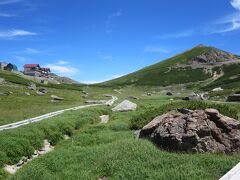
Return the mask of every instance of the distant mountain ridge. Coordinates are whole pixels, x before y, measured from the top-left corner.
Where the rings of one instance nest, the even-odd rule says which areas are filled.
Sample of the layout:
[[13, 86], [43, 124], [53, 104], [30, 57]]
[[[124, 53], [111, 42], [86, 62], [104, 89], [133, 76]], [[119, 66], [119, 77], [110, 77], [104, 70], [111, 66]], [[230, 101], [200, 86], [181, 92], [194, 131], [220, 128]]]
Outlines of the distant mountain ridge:
[[[240, 56], [235, 55], [219, 49], [209, 46], [199, 45], [184, 52], [166, 60], [160, 62], [144, 68], [140, 70], [116, 79], [114, 79], [100, 84], [103, 85], [109, 86], [116, 85], [140, 85], [161, 86], [165, 86], [177, 84], [181, 84], [206, 80], [212, 78], [218, 74], [222, 73], [221, 76], [225, 75], [224, 74], [224, 67], [233, 64], [240, 67], [240, 63]], [[240, 74], [240, 68], [239, 69]]]

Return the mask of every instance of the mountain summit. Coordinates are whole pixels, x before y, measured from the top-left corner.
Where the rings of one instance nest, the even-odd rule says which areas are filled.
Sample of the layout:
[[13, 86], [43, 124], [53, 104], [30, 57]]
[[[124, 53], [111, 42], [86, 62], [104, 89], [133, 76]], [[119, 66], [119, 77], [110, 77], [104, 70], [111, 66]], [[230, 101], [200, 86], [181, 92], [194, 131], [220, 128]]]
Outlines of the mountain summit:
[[187, 83], [192, 82], [196, 82], [206, 80], [210, 78], [214, 78], [217, 74], [222, 73], [221, 67], [228, 66], [232, 64], [240, 65], [240, 57], [236, 55], [223, 51], [214, 47], [206, 46], [201, 44], [197, 46], [173, 57], [142, 69], [138, 71], [119, 78], [102, 83], [102, 85], [139, 85], [162, 86], [166, 86], [170, 85]]

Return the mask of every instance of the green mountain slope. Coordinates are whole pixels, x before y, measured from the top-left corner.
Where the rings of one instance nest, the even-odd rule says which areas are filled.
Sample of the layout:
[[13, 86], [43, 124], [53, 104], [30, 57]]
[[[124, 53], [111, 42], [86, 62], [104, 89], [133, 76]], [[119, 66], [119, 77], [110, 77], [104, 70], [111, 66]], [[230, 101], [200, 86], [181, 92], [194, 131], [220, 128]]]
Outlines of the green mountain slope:
[[114, 85], [139, 85], [162, 86], [166, 86], [176, 84], [181, 84], [185, 83], [202, 81], [214, 77], [214, 72], [212, 69], [217, 66], [221, 66], [229, 63], [233, 61], [235, 63], [239, 61], [240, 63], [240, 57], [220, 50], [213, 47], [209, 47], [201, 45], [168, 59], [147, 67], [138, 71], [119, 78], [102, 83], [101, 85], [111, 86]]

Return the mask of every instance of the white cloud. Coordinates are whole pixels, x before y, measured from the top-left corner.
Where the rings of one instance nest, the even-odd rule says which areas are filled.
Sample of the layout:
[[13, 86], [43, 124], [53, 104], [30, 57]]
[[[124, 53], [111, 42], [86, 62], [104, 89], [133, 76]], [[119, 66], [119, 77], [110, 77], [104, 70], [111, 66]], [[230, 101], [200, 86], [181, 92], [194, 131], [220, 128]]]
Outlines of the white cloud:
[[15, 56], [14, 59], [18, 60], [16, 61], [25, 62], [27, 59], [25, 57], [19, 56]]
[[60, 60], [60, 62], [59, 60], [57, 64], [62, 65], [68, 64], [69, 62], [62, 60]]
[[231, 3], [231, 4], [235, 9], [240, 10], [240, 0], [232, 0]]
[[114, 75], [109, 78], [100, 80], [91, 80], [81, 81], [82, 83], [87, 84], [95, 84], [100, 83], [114, 79], [121, 77], [127, 74], [116, 74], [118, 75]]
[[31, 48], [26, 48], [26, 52], [32, 54], [39, 54], [41, 52], [39, 50]]
[[193, 35], [194, 35], [194, 31], [192, 30], [189, 30], [181, 32], [166, 34], [164, 34], [156, 37], [159, 39], [175, 39], [180, 38], [189, 37]]
[[13, 17], [17, 16], [16, 15], [7, 13], [0, 13], [0, 17], [8, 18]]
[[49, 67], [53, 73], [55, 73], [61, 76], [69, 76], [67, 77], [75, 75], [80, 71], [78, 69], [69, 65], [60, 64], [58, 63], [62, 61], [59, 61], [59, 62], [52, 64], [47, 64], [46, 67]]
[[0, 5], [4, 5], [17, 3], [23, 1], [21, 0], [0, 0]]
[[109, 15], [106, 21], [106, 31], [107, 33], [111, 33], [113, 30], [113, 23], [116, 19], [117, 18], [121, 16], [122, 16], [123, 13], [122, 10], [119, 10], [119, 11], [112, 13], [114, 14]]
[[11, 30], [0, 30], [0, 38], [12, 39], [13, 38], [23, 36], [30, 36], [37, 35], [37, 33], [24, 30], [17, 29], [13, 29]]
[[127, 74], [118, 74], [111, 77], [114, 79], [119, 78], [126, 75]]
[[97, 53], [100, 58], [104, 60], [112, 60], [115, 58], [111, 55], [108, 55], [104, 54], [100, 51], [97, 52]]
[[228, 15], [225, 17], [219, 20], [214, 23], [213, 22], [213, 27], [209, 30], [209, 34], [226, 33], [235, 31], [240, 30], [240, 0], [231, 0], [231, 2], [230, 2], [233, 7], [234, 8], [238, 11], [232, 14]]
[[157, 46], [146, 46], [144, 50], [144, 52], [148, 53], [148, 52], [163, 53], [169, 53], [170, 51], [164, 48]]
[[219, 33], [225, 33], [234, 31], [239, 30], [240, 30], [240, 12], [235, 12], [237, 13], [234, 13], [223, 18], [219, 20], [214, 23], [214, 26], [212, 31], [210, 31], [210, 34]]

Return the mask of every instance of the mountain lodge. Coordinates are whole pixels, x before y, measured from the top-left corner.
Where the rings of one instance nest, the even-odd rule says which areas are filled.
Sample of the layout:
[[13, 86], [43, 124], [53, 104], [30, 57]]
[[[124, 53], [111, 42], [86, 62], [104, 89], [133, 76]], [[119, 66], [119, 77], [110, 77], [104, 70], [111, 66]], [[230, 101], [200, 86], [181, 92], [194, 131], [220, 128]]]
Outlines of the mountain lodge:
[[26, 64], [24, 65], [24, 69], [23, 73], [26, 75], [32, 76], [43, 77], [47, 77], [51, 71], [50, 68], [42, 67], [41, 68], [39, 64]]

